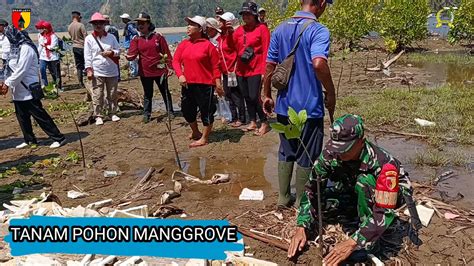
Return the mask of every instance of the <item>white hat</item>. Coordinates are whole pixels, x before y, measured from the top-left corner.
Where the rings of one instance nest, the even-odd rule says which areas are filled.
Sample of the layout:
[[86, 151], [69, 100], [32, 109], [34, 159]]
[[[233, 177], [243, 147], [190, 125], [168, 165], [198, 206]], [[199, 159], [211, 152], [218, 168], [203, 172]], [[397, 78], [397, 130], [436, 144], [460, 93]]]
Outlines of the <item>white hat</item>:
[[120, 18], [124, 19], [128, 19], [131, 20], [131, 18], [129, 14], [125, 13], [121, 15], [120, 14]]
[[219, 16], [222, 19], [226, 21], [234, 21], [236, 18], [234, 14], [230, 12], [225, 12], [225, 13]]
[[220, 33], [221, 31], [219, 22], [214, 18], [208, 18], [206, 19], [207, 27], [208, 27], [212, 28], [216, 30]]
[[266, 10], [262, 7], [258, 9], [258, 13], [262, 12], [266, 12]]
[[205, 18], [201, 16], [195, 16], [191, 18], [189, 17], [185, 18], [185, 19], [188, 23], [191, 22], [198, 24], [204, 30], [206, 30], [206, 25], [207, 23]]

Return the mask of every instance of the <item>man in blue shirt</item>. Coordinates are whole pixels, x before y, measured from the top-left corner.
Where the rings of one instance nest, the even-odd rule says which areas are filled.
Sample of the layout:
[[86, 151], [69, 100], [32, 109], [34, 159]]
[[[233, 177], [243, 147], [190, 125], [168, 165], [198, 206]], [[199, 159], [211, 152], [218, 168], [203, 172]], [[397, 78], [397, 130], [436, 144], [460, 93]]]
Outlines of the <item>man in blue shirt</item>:
[[[301, 0], [302, 9], [296, 13], [293, 17], [279, 25], [272, 34], [267, 60], [266, 73], [264, 79], [264, 109], [267, 114], [271, 114], [275, 106], [278, 122], [288, 125], [289, 121], [287, 114], [290, 106], [297, 112], [306, 110], [308, 119], [303, 130], [301, 138], [308, 150], [311, 158], [306, 153], [298, 140], [287, 140], [284, 134], [280, 134], [279, 162], [278, 166], [279, 192], [278, 207], [291, 207], [290, 185], [293, 172], [294, 162], [296, 162], [296, 207], [299, 207], [300, 201], [311, 172], [313, 163], [321, 152], [322, 148], [324, 132], [324, 103], [327, 108], [332, 122], [335, 106], [335, 95], [333, 82], [327, 60], [329, 52], [330, 38], [328, 29], [316, 20], [324, 11], [327, 3], [332, 3], [332, 0]], [[271, 89], [271, 79], [276, 66], [281, 63], [287, 57], [307, 22], [311, 22], [304, 31], [295, 54], [293, 71], [286, 89], [278, 92], [276, 103], [272, 100]], [[323, 96], [323, 85], [325, 89]]]
[[[130, 15], [126, 13], [125, 13], [120, 16], [122, 20], [122, 22], [126, 24], [124, 30], [123, 37], [124, 35], [124, 40], [123, 45], [127, 52], [130, 47], [130, 43], [132, 39], [136, 36], [138, 36], [138, 32], [136, 28], [136, 26], [131, 19]], [[132, 77], [136, 77], [138, 74], [138, 65], [137, 60], [133, 60], [135, 61], [129, 61], [129, 63], [130, 73]]]

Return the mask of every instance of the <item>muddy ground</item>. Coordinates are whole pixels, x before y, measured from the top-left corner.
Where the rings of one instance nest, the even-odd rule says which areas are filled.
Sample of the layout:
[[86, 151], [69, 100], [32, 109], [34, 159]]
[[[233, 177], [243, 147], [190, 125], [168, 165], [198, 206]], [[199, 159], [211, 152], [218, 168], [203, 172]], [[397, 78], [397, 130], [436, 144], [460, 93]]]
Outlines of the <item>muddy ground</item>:
[[[119, 202], [151, 167], [164, 170], [154, 175], [154, 180], [164, 182], [164, 186], [145, 193], [132, 202], [129, 207], [147, 204], [150, 208], [159, 202], [161, 193], [172, 188], [171, 176], [176, 169], [174, 152], [164, 121], [163, 105], [159, 105], [160, 94], [156, 90], [156, 110], [151, 123], [143, 125], [141, 114], [123, 106], [122, 121], [116, 123], [108, 121], [102, 126], [91, 125], [79, 128], [85, 152], [86, 171], [82, 167], [82, 163], [62, 160], [57, 168], [49, 167], [15, 173], [0, 179], [0, 186], [10, 184], [18, 180], [33, 181], [40, 185], [29, 186], [16, 198], [37, 196], [43, 191], [51, 191], [59, 197], [64, 207], [72, 207], [110, 198]], [[189, 173], [206, 180], [216, 173], [228, 173], [231, 177], [231, 183], [215, 185], [195, 185], [187, 183], [181, 197], [174, 199], [172, 205], [182, 209], [189, 216], [185, 219], [228, 219], [238, 224], [241, 219], [233, 220], [248, 211], [263, 214], [274, 209], [278, 190], [277, 167], [278, 134], [271, 132], [262, 138], [224, 125], [217, 118], [210, 145], [190, 151], [188, 137], [189, 129], [182, 116], [177, 116], [172, 122], [173, 133], [181, 159], [188, 168]], [[448, 143], [442, 149], [463, 151], [467, 164], [460, 166], [429, 167], [412, 164], [410, 160], [416, 153], [431, 148], [429, 144], [419, 139], [390, 134], [368, 133], [370, 137], [404, 162], [413, 179], [422, 182], [427, 182], [432, 175], [451, 170], [455, 172], [455, 177], [439, 184], [435, 190], [446, 191], [449, 195], [464, 194], [464, 199], [451, 203], [460, 208], [473, 210], [474, 198], [471, 194], [474, 182], [472, 178], [474, 149], [470, 146]], [[426, 243], [417, 249], [399, 250], [400, 261], [413, 263], [474, 264], [474, 231], [472, 224], [452, 235], [452, 231], [460, 225], [435, 216], [429, 227], [421, 230], [421, 239]], [[50, 150], [44, 133], [35, 125], [35, 132], [42, 142], [36, 149], [15, 150], [15, 146], [23, 141], [14, 113], [0, 119], [0, 166], [4, 169], [30, 162], [39, 162], [52, 157], [66, 158], [71, 153], [82, 154], [74, 125], [65, 110], [49, 112], [57, 119], [59, 127], [68, 139], [68, 144], [56, 150]], [[364, 69], [366, 65], [374, 66], [376, 60], [384, 60], [387, 56], [381, 51], [373, 49], [348, 55], [343, 62], [341, 53], [336, 53], [331, 62], [334, 84], [339, 84], [339, 97], [363, 95], [371, 90], [375, 93], [383, 88], [398, 87], [404, 82], [399, 79], [389, 79], [382, 73], [367, 73]], [[473, 64], [457, 68], [455, 61], [451, 64], [411, 63], [408, 56], [393, 64], [391, 76], [408, 75], [413, 87], [431, 86], [435, 87], [447, 83], [461, 84], [472, 87], [474, 68]], [[290, 264], [284, 251], [245, 237], [245, 244], [251, 248], [245, 252], [253, 253], [254, 257], [275, 262], [282, 265]], [[66, 91], [60, 95], [69, 103], [80, 103], [84, 98], [85, 90], [76, 88], [75, 74], [71, 71], [70, 78], [64, 77]], [[459, 53], [463, 47], [452, 47], [439, 40], [432, 40], [421, 45], [425, 53], [449, 51]], [[265, 199], [261, 202], [238, 201], [238, 196], [243, 188], [265, 191]], [[296, 263], [310, 265], [319, 264], [316, 248], [312, 248], [297, 259]], [[76, 186], [91, 194], [87, 197], [74, 200], [67, 198], [65, 193]], [[174, 76], [170, 81], [174, 104], [179, 107], [179, 87]], [[139, 79], [120, 82], [120, 87], [133, 88], [142, 93]], [[9, 96], [0, 98], [0, 108], [5, 110], [13, 107]], [[103, 176], [103, 170], [114, 170], [123, 172], [119, 177], [107, 178]], [[0, 200], [5, 203], [14, 196], [8, 190], [0, 194]], [[266, 224], [253, 224], [247, 220], [245, 227], [262, 228]], [[60, 100], [44, 100], [44, 106], [57, 105]], [[343, 63], [345, 69], [340, 79], [340, 67]], [[429, 195], [439, 198], [439, 191]], [[4, 253], [3, 260], [9, 256]]]

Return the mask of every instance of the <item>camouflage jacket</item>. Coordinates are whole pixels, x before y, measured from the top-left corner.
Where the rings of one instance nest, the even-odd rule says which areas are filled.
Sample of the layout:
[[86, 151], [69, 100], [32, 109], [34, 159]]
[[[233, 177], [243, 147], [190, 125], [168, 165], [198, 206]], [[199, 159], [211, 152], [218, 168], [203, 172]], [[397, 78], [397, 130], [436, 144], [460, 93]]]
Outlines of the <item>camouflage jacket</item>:
[[[348, 162], [344, 162], [340, 160], [326, 149], [324, 149], [314, 167], [316, 175], [319, 175], [323, 181], [328, 179], [334, 182], [340, 182], [346, 185], [354, 186], [357, 192], [358, 186], [361, 192], [370, 191], [367, 195], [372, 195], [361, 202], [361, 197], [359, 196], [358, 206], [360, 222], [359, 229], [351, 236], [358, 244], [359, 248], [367, 248], [380, 237], [383, 233], [390, 225], [395, 217], [394, 208], [381, 207], [377, 202], [376, 197], [373, 193], [379, 185], [380, 177], [383, 173], [384, 166], [388, 165], [394, 169], [398, 170], [398, 181], [393, 184], [388, 182], [389, 186], [396, 187], [397, 191], [395, 195], [395, 199], [403, 195], [411, 195], [411, 184], [407, 173], [404, 172], [400, 162], [383, 149], [366, 140], [362, 151], [358, 161]], [[317, 200], [316, 185], [317, 177], [311, 176], [302, 199], [297, 220], [297, 225], [302, 227], [309, 228], [317, 221]], [[369, 177], [370, 182], [361, 184], [359, 177]]]

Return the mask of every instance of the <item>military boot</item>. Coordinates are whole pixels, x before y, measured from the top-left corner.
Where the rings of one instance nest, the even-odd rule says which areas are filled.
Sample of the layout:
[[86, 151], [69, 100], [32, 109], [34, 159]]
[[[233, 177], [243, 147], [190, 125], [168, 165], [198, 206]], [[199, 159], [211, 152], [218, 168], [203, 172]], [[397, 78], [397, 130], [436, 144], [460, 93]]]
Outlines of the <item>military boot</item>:
[[291, 190], [290, 186], [292, 177], [294, 162], [287, 162], [279, 161], [278, 164], [278, 172], [279, 186], [279, 190], [278, 207], [289, 207], [291, 203]]
[[305, 186], [309, 179], [312, 169], [311, 167], [307, 168], [297, 165], [296, 168], [296, 180], [295, 184], [296, 190], [296, 200], [295, 207], [299, 208], [301, 200], [302, 197], [305, 190]]

